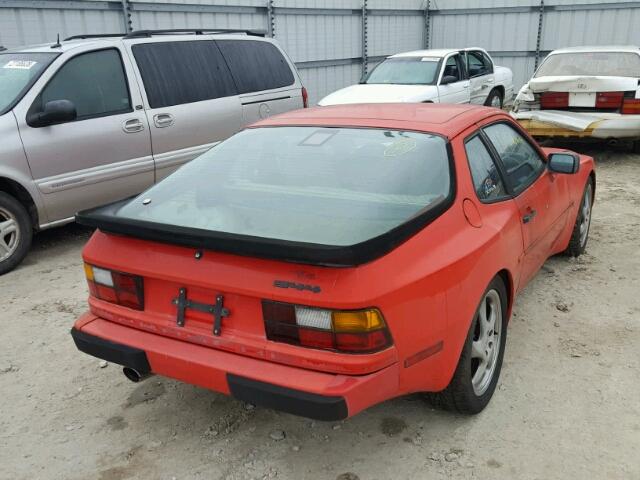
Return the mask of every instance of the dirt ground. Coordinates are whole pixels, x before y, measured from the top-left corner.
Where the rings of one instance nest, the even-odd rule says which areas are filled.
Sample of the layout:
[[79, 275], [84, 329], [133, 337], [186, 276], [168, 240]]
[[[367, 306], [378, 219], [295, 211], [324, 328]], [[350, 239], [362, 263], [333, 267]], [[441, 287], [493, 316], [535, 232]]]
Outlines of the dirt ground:
[[552, 258], [517, 300], [508, 333], [506, 354], [499, 386], [489, 407], [477, 417], [464, 417], [431, 409], [418, 395], [389, 401], [341, 423], [321, 423], [254, 407], [215, 393], [156, 376], [137, 385], [126, 380], [117, 365], [101, 365], [101, 361], [77, 352], [68, 332], [74, 320], [85, 308], [86, 288], [79, 254], [90, 232], [74, 225], [40, 234], [23, 266], [0, 278], [1, 305], [0, 364], [0, 478], [5, 479], [313, 479], [365, 480], [404, 479], [640, 479], [640, 157], [604, 146], [576, 147], [597, 157], [598, 187], [588, 254], [575, 261], [560, 257]]

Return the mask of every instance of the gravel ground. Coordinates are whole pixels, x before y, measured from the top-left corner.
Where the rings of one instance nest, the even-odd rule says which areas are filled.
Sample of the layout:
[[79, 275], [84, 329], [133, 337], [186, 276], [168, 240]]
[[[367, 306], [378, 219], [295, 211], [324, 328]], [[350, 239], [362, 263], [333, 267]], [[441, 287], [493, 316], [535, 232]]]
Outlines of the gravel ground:
[[559, 257], [551, 259], [515, 303], [500, 384], [489, 407], [477, 417], [464, 417], [431, 409], [418, 395], [385, 402], [342, 423], [320, 423], [243, 404], [225, 396], [156, 376], [138, 385], [126, 380], [117, 365], [108, 365], [76, 351], [68, 332], [75, 318], [85, 309], [86, 290], [79, 253], [90, 232], [74, 225], [40, 234], [23, 266], [0, 278], [2, 297], [0, 359], [0, 479], [249, 479], [253, 478], [366, 480], [371, 479], [640, 479], [640, 354], [640, 157], [602, 146], [581, 148], [597, 157], [599, 182], [588, 253], [577, 261]]

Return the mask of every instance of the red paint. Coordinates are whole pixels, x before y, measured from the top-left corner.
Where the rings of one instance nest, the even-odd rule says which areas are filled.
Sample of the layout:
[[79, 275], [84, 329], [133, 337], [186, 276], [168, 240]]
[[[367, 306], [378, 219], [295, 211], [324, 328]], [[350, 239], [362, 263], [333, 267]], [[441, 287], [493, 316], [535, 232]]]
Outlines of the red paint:
[[[91, 264], [144, 277], [144, 311], [137, 311], [90, 296], [90, 312], [78, 320], [75, 327], [89, 334], [146, 350], [153, 372], [227, 394], [226, 372], [286, 387], [324, 395], [340, 395], [346, 397], [350, 415], [389, 398], [413, 392], [441, 390], [447, 386], [453, 374], [477, 304], [490, 280], [502, 270], [508, 276], [511, 299], [551, 256], [567, 247], [585, 183], [595, 166], [591, 157], [581, 156], [580, 171], [574, 175], [544, 174], [518, 198], [490, 204], [477, 202], [464, 147], [464, 139], [488, 122], [503, 121], [527, 135], [507, 113], [477, 106], [409, 104], [382, 104], [311, 108], [288, 113], [262, 121], [255, 126], [295, 125], [364, 126], [421, 131], [441, 134], [450, 140], [456, 170], [457, 194], [454, 204], [445, 214], [391, 252], [370, 263], [351, 268], [334, 268], [295, 264], [209, 251], [199, 260], [194, 259], [194, 249], [95, 232], [85, 248], [82, 257]], [[393, 338], [393, 346], [373, 354], [347, 354], [270, 341], [266, 337], [261, 303], [263, 299], [330, 309], [379, 308]], [[231, 314], [223, 319], [221, 337], [212, 335], [212, 315], [187, 309], [184, 328], [176, 326], [176, 306], [171, 302], [185, 286], [189, 299], [208, 304], [220, 293]], [[293, 281], [309, 279], [322, 290], [318, 293], [273, 287], [274, 279]], [[523, 211], [532, 206], [540, 210], [533, 223], [522, 225]], [[423, 359], [422, 353], [439, 344], [442, 349]], [[464, 206], [464, 199], [472, 199], [478, 214]], [[357, 339], [346, 336], [341, 340], [357, 345]], [[327, 341], [320, 338], [306, 338], [311, 342]], [[540, 149], [542, 156], [554, 150]]]

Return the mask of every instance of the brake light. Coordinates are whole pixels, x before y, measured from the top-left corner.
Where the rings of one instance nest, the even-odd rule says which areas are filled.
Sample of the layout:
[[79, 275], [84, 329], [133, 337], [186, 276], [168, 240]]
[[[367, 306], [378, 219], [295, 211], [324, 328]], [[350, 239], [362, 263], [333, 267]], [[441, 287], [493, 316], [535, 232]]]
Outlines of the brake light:
[[620, 107], [623, 100], [624, 92], [599, 92], [596, 96], [596, 108], [607, 108], [616, 109]]
[[302, 91], [301, 89], [302, 94], [303, 104], [303, 108], [308, 108], [308, 93], [305, 87], [302, 87]]
[[640, 99], [630, 98], [625, 98], [622, 105], [621, 114], [640, 114]]
[[541, 95], [541, 106], [543, 109], [566, 108], [569, 106], [569, 92], [546, 92]]
[[348, 311], [338, 311], [322, 309], [264, 300], [262, 304], [266, 335], [269, 340], [293, 344], [308, 347], [347, 353], [372, 353], [385, 349], [393, 343], [388, 329], [380, 311], [374, 308], [362, 310]]
[[139, 276], [109, 270], [85, 264], [84, 267], [89, 289], [91, 295], [102, 300], [138, 310], [143, 310], [144, 306], [143, 283], [143, 278]]

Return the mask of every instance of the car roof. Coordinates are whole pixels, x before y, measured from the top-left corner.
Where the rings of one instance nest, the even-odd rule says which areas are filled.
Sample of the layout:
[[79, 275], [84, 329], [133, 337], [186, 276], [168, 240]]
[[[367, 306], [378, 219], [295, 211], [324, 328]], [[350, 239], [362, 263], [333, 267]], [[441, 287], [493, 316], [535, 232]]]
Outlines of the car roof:
[[358, 104], [327, 106], [296, 110], [268, 118], [252, 125], [251, 127], [282, 126], [300, 126], [307, 125], [333, 127], [362, 127], [403, 129], [427, 132], [441, 135], [450, 139], [456, 136], [470, 126], [492, 115], [509, 118], [507, 114], [496, 109], [478, 105], [462, 104], [391, 103], [379, 104]]
[[470, 48], [460, 48], [440, 49], [418, 50], [398, 53], [390, 56], [387, 58], [410, 57], [436, 57], [441, 58], [453, 53], [457, 53], [463, 51], [476, 50], [480, 50], [484, 51], [484, 49], [477, 47]]
[[608, 46], [585, 46], [569, 47], [553, 50], [550, 55], [562, 53], [571, 53], [594, 52], [627, 52], [640, 53], [640, 49], [638, 46], [628, 45], [610, 45]]

